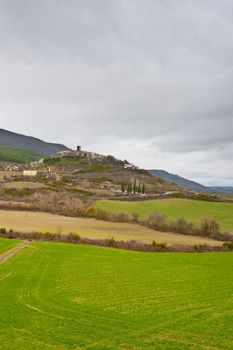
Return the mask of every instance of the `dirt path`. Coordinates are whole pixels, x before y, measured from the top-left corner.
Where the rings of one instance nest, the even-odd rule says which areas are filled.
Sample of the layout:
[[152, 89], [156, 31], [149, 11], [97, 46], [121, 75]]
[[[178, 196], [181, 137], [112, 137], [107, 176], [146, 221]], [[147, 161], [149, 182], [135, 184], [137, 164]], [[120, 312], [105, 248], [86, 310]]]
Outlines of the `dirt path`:
[[0, 256], [0, 264], [4, 263], [4, 262], [10, 258], [22, 249], [30, 244], [30, 241], [23, 241], [23, 242], [12, 249], [4, 253]]

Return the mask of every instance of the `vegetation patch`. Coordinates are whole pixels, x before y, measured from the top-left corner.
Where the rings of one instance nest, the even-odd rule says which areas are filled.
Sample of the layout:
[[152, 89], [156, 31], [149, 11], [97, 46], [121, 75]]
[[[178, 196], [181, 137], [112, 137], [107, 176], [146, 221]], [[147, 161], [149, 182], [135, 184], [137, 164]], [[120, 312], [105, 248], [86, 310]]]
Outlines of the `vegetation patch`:
[[26, 164], [39, 159], [43, 157], [41, 154], [25, 150], [16, 148], [4, 147], [0, 147], [0, 161], [12, 162], [17, 163]]

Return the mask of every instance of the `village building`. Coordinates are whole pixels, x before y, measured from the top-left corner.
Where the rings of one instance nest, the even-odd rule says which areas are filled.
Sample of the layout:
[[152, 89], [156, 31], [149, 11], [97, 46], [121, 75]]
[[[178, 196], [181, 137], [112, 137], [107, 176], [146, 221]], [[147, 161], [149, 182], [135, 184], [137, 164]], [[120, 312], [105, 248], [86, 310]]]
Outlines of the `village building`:
[[24, 170], [23, 172], [23, 176], [25, 176], [32, 177], [37, 176], [37, 171], [33, 170]]

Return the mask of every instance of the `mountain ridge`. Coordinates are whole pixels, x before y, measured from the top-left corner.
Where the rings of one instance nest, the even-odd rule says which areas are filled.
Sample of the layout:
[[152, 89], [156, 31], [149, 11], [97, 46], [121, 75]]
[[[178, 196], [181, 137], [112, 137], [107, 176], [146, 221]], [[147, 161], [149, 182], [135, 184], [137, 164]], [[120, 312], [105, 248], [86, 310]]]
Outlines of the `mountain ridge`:
[[52, 143], [44, 141], [38, 138], [21, 134], [4, 129], [0, 128], [0, 146], [4, 147], [8, 147], [26, 150], [27, 151], [35, 152], [39, 154], [46, 155], [51, 155], [61, 151], [69, 150], [69, 148], [64, 145], [57, 143]]
[[169, 182], [174, 183], [182, 187], [199, 192], [214, 193], [233, 193], [233, 187], [227, 186], [205, 186], [201, 184], [191, 180], [185, 178], [175, 174], [173, 174], [161, 169], [152, 169], [147, 171], [152, 175], [163, 179]]

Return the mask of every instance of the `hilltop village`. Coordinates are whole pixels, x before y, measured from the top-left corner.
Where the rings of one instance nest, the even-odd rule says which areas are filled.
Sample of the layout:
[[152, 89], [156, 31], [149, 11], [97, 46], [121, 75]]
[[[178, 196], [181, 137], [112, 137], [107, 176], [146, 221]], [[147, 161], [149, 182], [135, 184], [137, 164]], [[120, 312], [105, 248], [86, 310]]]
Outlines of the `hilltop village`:
[[87, 206], [99, 199], [135, 199], [151, 198], [179, 194], [182, 189], [175, 185], [170, 184], [163, 180], [150, 175], [146, 170], [140, 169], [135, 165], [125, 160], [121, 160], [117, 159], [111, 155], [104, 155], [82, 150], [79, 145], [76, 150], [66, 150], [58, 152], [53, 155], [44, 157], [25, 165], [21, 164], [11, 164], [4, 162], [1, 163], [0, 177], [0, 193], [3, 204], [10, 201], [16, 205], [19, 203], [29, 205], [34, 208], [39, 208], [40, 210], [51, 211], [56, 207], [56, 212], [64, 211], [67, 207], [74, 208], [81, 206]]

